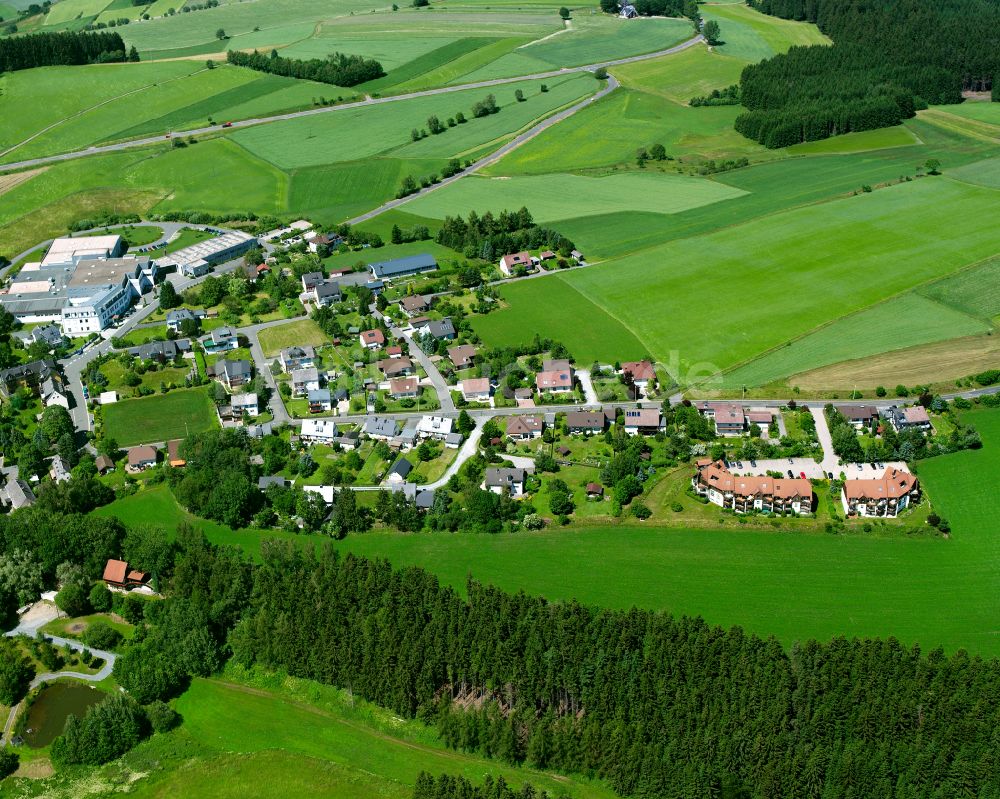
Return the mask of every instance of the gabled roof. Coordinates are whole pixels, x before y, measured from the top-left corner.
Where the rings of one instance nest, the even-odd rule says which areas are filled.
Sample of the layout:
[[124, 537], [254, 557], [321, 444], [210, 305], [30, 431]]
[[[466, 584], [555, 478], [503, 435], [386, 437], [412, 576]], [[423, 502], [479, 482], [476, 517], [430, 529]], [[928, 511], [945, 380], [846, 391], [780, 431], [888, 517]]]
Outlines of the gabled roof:
[[907, 472], [894, 468], [887, 468], [881, 478], [869, 479], [846, 480], [843, 489], [844, 493], [848, 500], [859, 500], [863, 501], [899, 498], [910, 493], [917, 488], [918, 482], [915, 476]]
[[526, 478], [526, 470], [518, 467], [487, 467], [485, 475], [485, 485], [488, 487], [505, 487], [524, 482]]
[[359, 334], [365, 344], [377, 344], [382, 345], [385, 341], [385, 337], [383, 333], [380, 329], [371, 329], [363, 331]]
[[431, 320], [425, 326], [428, 333], [436, 338], [446, 338], [456, 336], [456, 331], [450, 318], [445, 318], [441, 320]]
[[543, 419], [539, 416], [514, 416], [509, 419], [507, 425], [506, 432], [508, 436], [523, 435], [530, 435], [543, 429]]
[[571, 373], [568, 371], [547, 371], [539, 372], [536, 376], [536, 385], [539, 390], [549, 390], [559, 388], [571, 388], [573, 383]]
[[126, 561], [113, 559], [109, 559], [106, 564], [103, 575], [103, 579], [108, 582], [119, 583], [124, 583], [128, 570], [128, 565]]
[[405, 479], [412, 470], [414, 466], [405, 458], [399, 458], [390, 468], [387, 473], [387, 476], [392, 475], [397, 475]]
[[489, 378], [472, 378], [466, 379], [461, 382], [461, 389], [464, 394], [476, 394], [489, 393], [490, 389], [490, 382]]
[[136, 465], [150, 461], [155, 461], [157, 457], [157, 449], [150, 445], [143, 445], [130, 448], [128, 451], [128, 461], [129, 465]]
[[602, 412], [576, 411], [569, 411], [566, 415], [566, 423], [569, 428], [578, 428], [603, 430], [606, 422], [606, 415]]
[[390, 278], [397, 275], [408, 274], [419, 271], [433, 270], [437, 268], [437, 262], [432, 255], [424, 253], [402, 258], [370, 264], [370, 268], [374, 276], [378, 278]]
[[450, 360], [457, 366], [457, 365], [471, 362], [475, 357], [477, 353], [475, 346], [467, 344], [463, 344], [454, 347], [448, 348], [447, 353]]
[[648, 428], [655, 428], [659, 427], [661, 417], [660, 410], [655, 408], [627, 408], [624, 413], [624, 423], [626, 427], [630, 426]]
[[625, 362], [621, 364], [623, 374], [631, 374], [633, 381], [645, 381], [654, 380], [656, 377], [654, 368], [651, 362], [644, 360], [637, 362]]

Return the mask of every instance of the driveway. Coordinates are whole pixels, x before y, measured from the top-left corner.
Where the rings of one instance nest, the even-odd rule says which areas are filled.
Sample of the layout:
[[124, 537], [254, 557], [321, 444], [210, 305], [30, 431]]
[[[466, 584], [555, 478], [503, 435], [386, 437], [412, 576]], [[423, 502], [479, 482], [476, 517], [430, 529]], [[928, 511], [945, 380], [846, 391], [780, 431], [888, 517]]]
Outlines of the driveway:
[[579, 380], [585, 395], [585, 403], [589, 405], [598, 404], [599, 400], [593, 384], [590, 372], [584, 369], [575, 369], [574, 374]]

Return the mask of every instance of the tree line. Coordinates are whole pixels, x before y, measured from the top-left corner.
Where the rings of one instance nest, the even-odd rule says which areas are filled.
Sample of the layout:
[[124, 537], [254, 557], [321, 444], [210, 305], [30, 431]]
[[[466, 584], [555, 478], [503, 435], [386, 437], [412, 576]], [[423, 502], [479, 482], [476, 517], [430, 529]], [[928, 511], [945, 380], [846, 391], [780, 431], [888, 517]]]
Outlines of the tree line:
[[464, 254], [468, 258], [480, 258], [488, 262], [492, 262], [505, 254], [540, 248], [549, 248], [567, 257], [575, 247], [572, 241], [556, 231], [537, 226], [526, 206], [515, 212], [502, 211], [497, 216], [488, 211], [480, 215], [472, 210], [465, 219], [460, 215], [454, 217], [446, 216], [436, 238], [437, 243]]
[[337, 52], [331, 54], [325, 59], [302, 60], [280, 57], [275, 49], [268, 56], [256, 51], [250, 54], [232, 50], [228, 50], [227, 55], [228, 63], [267, 73], [305, 80], [311, 80], [340, 86], [349, 87], [384, 76], [385, 72], [378, 61], [358, 55], [350, 55]]
[[743, 69], [739, 94], [748, 111], [738, 117], [734, 126], [742, 134], [772, 148], [853, 132], [896, 125], [928, 104], [961, 102], [963, 90], [989, 91], [1000, 68], [1000, 54], [995, 43], [995, 32], [1000, 26], [1000, 7], [986, 0], [952, 0], [931, 4], [916, 0], [896, 0], [871, 3], [866, 0], [746, 0], [752, 8], [783, 18], [813, 22], [834, 41], [833, 46], [792, 47], [789, 51]]
[[41, 33], [0, 39], [0, 72], [13, 71], [53, 65], [79, 65], [95, 63], [120, 62], [126, 60], [126, 47], [120, 35], [114, 32], [84, 33], [68, 32]]

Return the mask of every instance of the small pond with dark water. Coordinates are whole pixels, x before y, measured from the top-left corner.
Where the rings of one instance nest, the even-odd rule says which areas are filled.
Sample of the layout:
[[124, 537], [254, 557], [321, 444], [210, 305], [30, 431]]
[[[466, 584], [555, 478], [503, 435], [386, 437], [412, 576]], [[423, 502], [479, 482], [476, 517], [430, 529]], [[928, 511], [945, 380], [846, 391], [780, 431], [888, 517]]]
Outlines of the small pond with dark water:
[[81, 719], [90, 707], [97, 704], [107, 697], [107, 694], [94, 688], [74, 682], [56, 682], [44, 687], [27, 712], [24, 737], [25, 743], [31, 748], [40, 748], [48, 745], [63, 732], [67, 717], [72, 714]]

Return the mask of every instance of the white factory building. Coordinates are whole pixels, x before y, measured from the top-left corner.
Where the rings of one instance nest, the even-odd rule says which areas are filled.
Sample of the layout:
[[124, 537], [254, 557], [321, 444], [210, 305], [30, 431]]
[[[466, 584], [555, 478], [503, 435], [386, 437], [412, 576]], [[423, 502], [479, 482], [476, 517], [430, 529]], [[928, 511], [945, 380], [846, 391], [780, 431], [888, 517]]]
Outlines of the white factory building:
[[73, 337], [98, 332], [112, 325], [131, 305], [133, 301], [151, 288], [154, 282], [155, 266], [148, 257], [122, 256], [126, 248], [119, 235], [55, 239], [41, 262], [26, 263], [0, 297], [0, 305], [23, 323], [54, 322], [60, 324], [66, 336]]
[[231, 260], [259, 245], [257, 239], [249, 234], [239, 231], [231, 231], [209, 240], [197, 243], [157, 260], [160, 267], [176, 266], [178, 272], [188, 277], [199, 277], [208, 273], [213, 265]]

